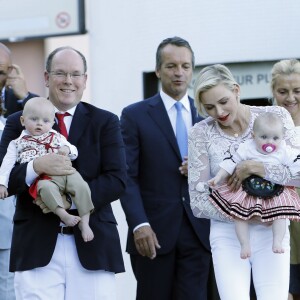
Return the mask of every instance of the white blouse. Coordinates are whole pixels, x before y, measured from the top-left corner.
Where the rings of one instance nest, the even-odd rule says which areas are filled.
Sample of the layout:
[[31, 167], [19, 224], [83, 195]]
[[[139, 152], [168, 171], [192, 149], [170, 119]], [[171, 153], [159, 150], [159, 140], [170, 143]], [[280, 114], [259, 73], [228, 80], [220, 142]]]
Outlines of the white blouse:
[[[219, 126], [217, 121], [210, 117], [196, 124], [190, 129], [189, 134], [188, 165], [189, 169], [188, 176], [191, 208], [195, 216], [201, 218], [206, 218], [224, 221], [231, 221], [227, 217], [221, 214], [208, 199], [209, 191], [208, 180], [215, 176], [219, 169], [219, 165], [223, 160], [226, 155], [235, 153], [241, 142], [251, 139], [252, 135], [252, 130], [254, 121], [257, 115], [266, 112], [273, 112], [278, 114], [282, 119], [284, 125], [285, 133], [284, 139], [287, 145], [289, 145], [300, 150], [300, 135], [295, 127], [292, 119], [288, 111], [282, 107], [276, 106], [256, 107], [251, 105], [250, 110], [251, 114], [250, 123], [246, 131], [241, 135], [237, 137], [231, 136], [225, 133]], [[276, 183], [296, 186], [300, 186], [300, 169], [295, 178], [292, 178], [291, 173], [288, 166], [280, 164], [264, 163], [265, 172], [266, 174], [265, 179]]]

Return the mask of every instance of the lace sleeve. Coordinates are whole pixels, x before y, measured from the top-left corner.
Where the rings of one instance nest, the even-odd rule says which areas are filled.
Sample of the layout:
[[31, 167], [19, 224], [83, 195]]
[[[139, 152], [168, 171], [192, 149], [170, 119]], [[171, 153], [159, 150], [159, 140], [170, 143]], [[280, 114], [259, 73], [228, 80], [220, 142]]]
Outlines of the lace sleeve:
[[189, 157], [188, 159], [189, 163], [189, 169], [188, 178], [189, 184], [190, 202], [191, 208], [195, 217], [219, 220], [226, 221], [230, 220], [227, 218], [218, 211], [208, 199], [209, 192], [209, 188], [207, 182], [211, 177], [210, 165], [210, 161], [208, 153], [209, 141], [210, 141], [209, 137], [208, 130], [205, 129], [205, 125], [201, 126], [195, 126], [190, 130], [189, 135], [189, 151], [188, 149]]
[[[268, 163], [270, 164], [264, 164], [265, 172], [266, 174], [265, 179], [275, 183], [286, 185], [296, 186], [300, 187], [300, 169], [297, 175], [292, 177], [290, 170], [288, 165], [280, 164], [274, 164]], [[292, 119], [288, 111], [283, 108], [279, 107], [269, 107], [282, 118], [285, 130], [285, 141], [287, 145], [295, 149], [299, 149], [300, 153], [300, 129], [295, 127]]]

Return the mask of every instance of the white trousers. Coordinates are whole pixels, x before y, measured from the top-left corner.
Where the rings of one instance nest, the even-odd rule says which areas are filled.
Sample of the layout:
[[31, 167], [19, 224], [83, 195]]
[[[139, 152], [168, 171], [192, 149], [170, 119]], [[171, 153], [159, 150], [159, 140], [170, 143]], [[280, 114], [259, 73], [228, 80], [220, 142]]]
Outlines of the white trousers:
[[14, 273], [10, 273], [9, 271], [9, 267], [10, 249], [3, 249], [5, 250], [0, 249], [0, 299], [3, 300], [15, 300], [14, 285]]
[[116, 287], [115, 274], [110, 272], [102, 271], [92, 271], [84, 269], [81, 265], [79, 261], [73, 235], [63, 235], [59, 234], [53, 256], [50, 263], [47, 266], [27, 271], [16, 272], [14, 281], [15, 285], [16, 299], [19, 300], [116, 300]]
[[289, 232], [287, 224], [286, 233], [283, 242], [285, 253], [281, 254], [275, 254], [272, 250], [272, 242], [273, 240], [272, 227], [259, 224], [250, 224], [249, 226], [251, 249], [251, 257], [248, 259], [240, 259], [240, 244], [236, 236], [234, 224], [215, 221], [211, 221], [210, 241], [212, 249], [213, 264], [218, 288], [221, 300], [249, 300], [250, 277], [252, 267], [254, 285], [256, 290], [257, 300], [283, 300], [287, 299], [289, 284], [290, 249], [289, 242]]

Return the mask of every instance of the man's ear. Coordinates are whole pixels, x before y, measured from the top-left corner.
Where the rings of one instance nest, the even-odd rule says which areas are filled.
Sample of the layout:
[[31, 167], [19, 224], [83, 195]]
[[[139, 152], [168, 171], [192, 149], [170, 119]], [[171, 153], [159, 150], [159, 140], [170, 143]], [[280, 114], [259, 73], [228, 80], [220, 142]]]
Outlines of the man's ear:
[[23, 127], [24, 125], [24, 117], [22, 116], [20, 116], [20, 121], [22, 125]]
[[7, 75], [8, 74], [10, 74], [12, 72], [13, 68], [13, 66], [9, 66], [8, 69]]
[[49, 87], [49, 74], [46, 70], [44, 73], [45, 86], [48, 87]]
[[156, 69], [155, 72], [158, 79], [160, 79], [160, 71]]

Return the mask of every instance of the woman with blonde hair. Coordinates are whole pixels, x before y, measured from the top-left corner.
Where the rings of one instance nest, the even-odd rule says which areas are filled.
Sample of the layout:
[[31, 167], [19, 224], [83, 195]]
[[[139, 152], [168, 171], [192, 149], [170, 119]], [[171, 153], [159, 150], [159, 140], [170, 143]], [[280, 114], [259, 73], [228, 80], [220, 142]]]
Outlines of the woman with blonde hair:
[[[219, 171], [219, 163], [224, 159], [225, 155], [233, 155], [241, 143], [251, 139], [254, 120], [259, 115], [266, 112], [272, 112], [276, 114], [282, 119], [284, 127], [284, 140], [287, 145], [300, 149], [300, 142], [296, 138], [293, 120], [286, 109], [276, 106], [257, 107], [240, 104], [240, 87], [229, 70], [223, 65], [218, 64], [204, 68], [199, 74], [195, 82], [195, 103], [200, 114], [207, 116], [206, 119], [196, 124], [189, 132], [189, 188], [191, 200], [191, 207], [195, 216], [199, 218], [211, 218], [211, 226], [210, 239], [214, 268], [219, 292], [222, 300], [249, 300], [250, 279], [252, 270], [254, 284], [258, 300], [281, 300], [286, 299], [289, 285], [289, 262], [290, 258], [289, 233], [287, 229], [282, 244], [285, 253], [274, 253], [269, 245], [272, 244], [272, 227], [253, 221], [249, 226], [249, 232], [252, 248], [252, 256], [248, 259], [240, 259], [240, 245], [235, 233], [234, 223], [227, 217], [218, 211], [208, 198], [210, 194], [208, 182]], [[240, 188], [242, 181], [251, 175], [256, 175], [272, 182], [287, 185], [300, 185], [300, 179], [293, 182], [289, 170], [285, 165], [250, 161], [243, 161], [237, 165], [235, 171], [229, 178], [227, 183], [234, 192]]]
[[[274, 105], [278, 105], [287, 109], [291, 115], [291, 116], [298, 131], [298, 137], [300, 137], [300, 62], [295, 59], [285, 59], [287, 60], [282, 60], [274, 64], [271, 73], [271, 87], [274, 101]], [[296, 222], [290, 222], [290, 243], [291, 247], [290, 272], [289, 300], [300, 300], [300, 223]], [[298, 188], [298, 192], [300, 195], [300, 191]]]

